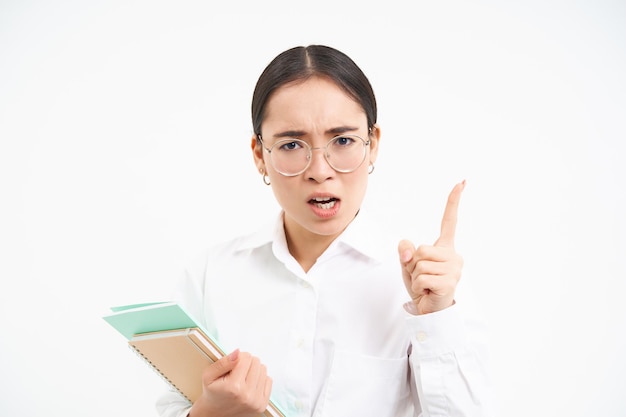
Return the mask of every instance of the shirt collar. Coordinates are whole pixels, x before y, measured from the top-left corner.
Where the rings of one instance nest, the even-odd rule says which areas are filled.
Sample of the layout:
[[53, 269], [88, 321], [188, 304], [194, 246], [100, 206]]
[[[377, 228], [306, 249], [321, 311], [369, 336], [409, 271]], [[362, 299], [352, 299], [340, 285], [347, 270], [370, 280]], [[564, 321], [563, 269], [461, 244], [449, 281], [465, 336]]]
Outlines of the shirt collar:
[[336, 244], [349, 247], [374, 261], [379, 262], [388, 257], [389, 239], [386, 235], [385, 231], [379, 227], [379, 223], [372, 218], [366, 210], [360, 210], [354, 219], [342, 234], [336, 239]]
[[[330, 250], [334, 247], [350, 248], [375, 261], [379, 262], [388, 256], [388, 249], [395, 247], [393, 242], [387, 237], [385, 231], [381, 229], [377, 222], [373, 221], [368, 214], [361, 210], [345, 230], [331, 245], [328, 250]], [[287, 247], [283, 224], [283, 213], [281, 210], [276, 217], [263, 225], [255, 232], [240, 239], [238, 247], [239, 250], [255, 249], [265, 245], [274, 242], [278, 244], [277, 246], [286, 251]]]
[[283, 226], [283, 214], [281, 210], [280, 213], [275, 218], [270, 221], [266, 222], [255, 232], [243, 237], [239, 240], [239, 244], [237, 248], [239, 250], [255, 249], [277, 240], [281, 241], [285, 241], [285, 247], [286, 245], [286, 241]]

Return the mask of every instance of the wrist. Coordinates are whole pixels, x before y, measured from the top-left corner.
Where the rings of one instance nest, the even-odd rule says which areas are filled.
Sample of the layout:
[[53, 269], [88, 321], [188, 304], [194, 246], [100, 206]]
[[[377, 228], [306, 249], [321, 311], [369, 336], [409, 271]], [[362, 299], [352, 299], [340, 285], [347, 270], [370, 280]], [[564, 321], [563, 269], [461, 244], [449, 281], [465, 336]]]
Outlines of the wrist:
[[432, 313], [443, 310], [452, 306], [456, 303], [454, 299], [453, 299], [449, 305], [430, 311], [425, 312], [420, 310], [416, 302], [410, 301], [404, 303], [403, 307], [409, 314], [414, 315], [422, 315]]
[[414, 315], [420, 315], [417, 306], [414, 302], [410, 301], [409, 301], [405, 303], [404, 303], [403, 307], [409, 314]]

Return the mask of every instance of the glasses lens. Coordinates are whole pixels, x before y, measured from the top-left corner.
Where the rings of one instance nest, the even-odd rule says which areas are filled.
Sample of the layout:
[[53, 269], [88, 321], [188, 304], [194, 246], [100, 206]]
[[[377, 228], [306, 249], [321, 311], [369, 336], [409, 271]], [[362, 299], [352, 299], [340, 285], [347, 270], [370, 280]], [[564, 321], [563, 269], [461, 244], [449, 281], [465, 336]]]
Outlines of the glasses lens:
[[308, 163], [309, 149], [307, 144], [301, 140], [293, 139], [279, 141], [273, 145], [271, 152], [271, 161], [275, 169], [282, 174], [287, 175], [295, 175], [306, 169]]
[[365, 142], [360, 137], [353, 135], [344, 135], [332, 139], [327, 146], [327, 159], [330, 165], [336, 170], [340, 172], [350, 172], [355, 170], [361, 165], [365, 158], [366, 152]]
[[[360, 137], [353, 135], [344, 135], [333, 138], [327, 145], [325, 149], [325, 156], [327, 161], [333, 169], [339, 172], [347, 173], [355, 170], [362, 164], [365, 159], [366, 153], [366, 143]], [[306, 169], [310, 161], [311, 155], [311, 147], [305, 142], [298, 139], [286, 139], [276, 143], [271, 147], [270, 154], [271, 162], [275, 170], [284, 175], [291, 176], [298, 175]]]

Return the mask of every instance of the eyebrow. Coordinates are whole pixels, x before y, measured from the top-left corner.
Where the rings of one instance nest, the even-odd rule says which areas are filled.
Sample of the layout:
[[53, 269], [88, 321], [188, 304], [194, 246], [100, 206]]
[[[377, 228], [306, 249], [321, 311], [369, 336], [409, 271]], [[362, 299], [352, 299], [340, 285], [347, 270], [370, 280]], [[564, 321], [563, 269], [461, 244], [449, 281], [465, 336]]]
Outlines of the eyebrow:
[[[280, 132], [273, 135], [274, 138], [295, 138], [305, 136], [307, 132], [299, 130], [289, 130]], [[325, 132], [327, 134], [339, 135], [343, 134], [347, 132], [352, 132], [358, 130], [358, 127], [346, 126], [335, 127], [330, 129]]]

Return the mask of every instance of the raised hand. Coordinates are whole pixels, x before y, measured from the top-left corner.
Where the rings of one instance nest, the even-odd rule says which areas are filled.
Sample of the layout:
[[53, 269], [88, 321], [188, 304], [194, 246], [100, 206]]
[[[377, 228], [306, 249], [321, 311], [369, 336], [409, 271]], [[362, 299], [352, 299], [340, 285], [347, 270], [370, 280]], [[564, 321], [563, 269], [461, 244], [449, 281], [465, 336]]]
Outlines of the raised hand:
[[203, 373], [203, 393], [194, 403], [188, 415], [190, 417], [259, 417], [268, 407], [272, 384], [271, 378], [267, 376], [266, 367], [255, 357], [246, 352], [237, 350], [206, 367]]
[[415, 314], [425, 314], [435, 312], [446, 308], [454, 304], [454, 298], [456, 287], [460, 279], [463, 263], [462, 257], [455, 252], [454, 243], [458, 209], [461, 195], [465, 185], [465, 181], [455, 185], [448, 198], [441, 225], [440, 236], [433, 245], [421, 245], [416, 250], [414, 246], [409, 240], [403, 240], [399, 243], [398, 248], [402, 270], [403, 280], [412, 301], [410, 310]]

